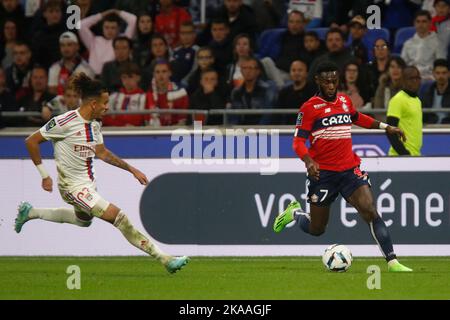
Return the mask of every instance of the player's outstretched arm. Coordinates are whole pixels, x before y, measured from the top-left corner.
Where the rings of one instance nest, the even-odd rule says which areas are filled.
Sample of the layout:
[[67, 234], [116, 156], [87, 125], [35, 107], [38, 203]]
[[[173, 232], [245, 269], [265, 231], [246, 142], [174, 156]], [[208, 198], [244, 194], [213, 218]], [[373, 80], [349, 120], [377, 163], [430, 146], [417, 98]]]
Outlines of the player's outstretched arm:
[[52, 180], [50, 176], [45, 169], [42, 163], [42, 159], [40, 151], [40, 143], [47, 141], [42, 135], [40, 131], [38, 130], [31, 135], [27, 137], [25, 141], [26, 147], [31, 158], [33, 162], [36, 166], [42, 178], [42, 187], [45, 191], [52, 192], [52, 188], [53, 184]]
[[148, 185], [148, 180], [144, 173], [135, 168], [114, 154], [103, 145], [105, 144], [101, 144], [96, 146], [96, 156], [100, 159], [109, 164], [130, 172], [134, 175], [134, 177], [143, 185]]
[[396, 136], [405, 143], [406, 137], [403, 131], [399, 128], [394, 125], [384, 123], [377, 120], [369, 116], [363, 114], [357, 111], [352, 117], [354, 124], [367, 129], [384, 129], [389, 136]]

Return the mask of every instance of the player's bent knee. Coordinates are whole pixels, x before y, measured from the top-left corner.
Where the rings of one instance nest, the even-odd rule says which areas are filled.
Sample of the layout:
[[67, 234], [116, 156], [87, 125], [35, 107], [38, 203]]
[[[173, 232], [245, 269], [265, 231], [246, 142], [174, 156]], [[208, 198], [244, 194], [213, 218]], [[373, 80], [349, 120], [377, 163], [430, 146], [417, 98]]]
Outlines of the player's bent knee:
[[117, 217], [121, 211], [118, 207], [110, 203], [106, 209], [100, 217], [101, 219], [111, 223], [112, 224], [114, 223]]

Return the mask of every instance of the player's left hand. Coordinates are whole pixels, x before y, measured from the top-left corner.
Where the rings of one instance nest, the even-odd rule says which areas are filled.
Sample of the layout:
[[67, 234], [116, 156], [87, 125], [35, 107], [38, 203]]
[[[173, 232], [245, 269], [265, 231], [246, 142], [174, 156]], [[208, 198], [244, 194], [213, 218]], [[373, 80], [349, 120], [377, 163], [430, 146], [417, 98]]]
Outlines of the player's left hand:
[[395, 135], [399, 136], [402, 141], [405, 142], [406, 142], [406, 137], [404, 133], [400, 128], [391, 126], [389, 126], [386, 128], [386, 132], [391, 135]]
[[135, 178], [143, 185], [147, 185], [148, 183], [148, 179], [145, 174], [138, 170], [139, 169], [134, 168], [133, 167], [131, 171]]

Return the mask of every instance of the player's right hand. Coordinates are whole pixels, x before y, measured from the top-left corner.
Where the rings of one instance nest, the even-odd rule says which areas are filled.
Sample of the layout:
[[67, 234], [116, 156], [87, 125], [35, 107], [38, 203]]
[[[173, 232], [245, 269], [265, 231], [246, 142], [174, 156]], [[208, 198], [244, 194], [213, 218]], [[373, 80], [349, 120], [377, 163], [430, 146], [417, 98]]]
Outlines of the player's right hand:
[[313, 177], [315, 180], [319, 180], [320, 176], [320, 173], [319, 164], [312, 159], [306, 163], [306, 167], [308, 174], [308, 176]]
[[51, 178], [52, 177], [48, 177], [44, 179], [42, 179], [42, 187], [45, 191], [52, 192], [53, 188], [53, 182]]

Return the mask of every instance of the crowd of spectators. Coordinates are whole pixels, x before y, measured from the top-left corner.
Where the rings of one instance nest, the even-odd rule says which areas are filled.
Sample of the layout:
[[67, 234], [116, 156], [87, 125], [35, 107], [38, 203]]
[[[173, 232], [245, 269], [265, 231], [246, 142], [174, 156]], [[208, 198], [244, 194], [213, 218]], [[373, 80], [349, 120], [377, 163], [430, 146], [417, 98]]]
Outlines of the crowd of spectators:
[[[156, 109], [186, 109], [205, 110], [231, 108], [238, 109], [257, 109], [272, 108], [297, 109], [318, 91], [313, 75], [320, 61], [333, 61], [341, 68], [340, 91], [350, 96], [355, 107], [364, 112], [388, 109], [389, 101], [401, 90], [403, 71], [410, 64], [420, 70], [421, 82], [420, 97], [424, 108], [450, 108], [450, 97], [448, 56], [450, 40], [450, 0], [327, 0], [207, 0], [205, 16], [201, 12], [201, 0], [164, 0], [0, 0], [0, 126], [40, 126], [55, 115], [77, 107], [80, 103], [78, 94], [70, 88], [70, 75], [81, 72], [101, 80], [110, 93], [110, 111], [142, 111]], [[102, 123], [106, 126], [161, 126], [190, 124], [193, 119], [185, 114], [133, 114], [126, 115], [108, 115]], [[364, 40], [368, 32], [366, 7], [373, 4], [380, 5], [382, 27], [389, 30], [390, 38], [377, 38], [369, 48]], [[237, 125], [282, 124], [288, 125], [295, 122], [295, 114], [230, 116], [229, 123]], [[267, 44], [279, 47], [273, 55], [265, 55], [260, 52], [262, 33], [271, 29], [280, 31], [276, 42]], [[79, 5], [81, 14], [81, 29], [68, 30], [66, 7], [73, 4]], [[393, 44], [397, 30], [413, 26], [415, 31], [398, 52], [394, 52]], [[449, 113], [424, 114], [424, 123], [450, 123]], [[1, 118], [1, 112], [40, 111], [41, 116]], [[205, 117], [197, 115], [195, 119], [214, 126], [223, 123], [220, 116]], [[386, 114], [374, 112], [375, 117], [382, 119]], [[319, 32], [327, 27], [325, 35]]]

